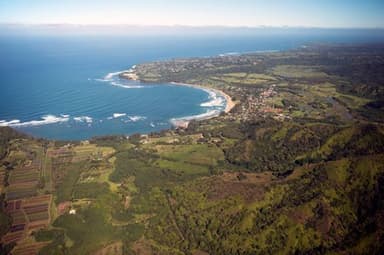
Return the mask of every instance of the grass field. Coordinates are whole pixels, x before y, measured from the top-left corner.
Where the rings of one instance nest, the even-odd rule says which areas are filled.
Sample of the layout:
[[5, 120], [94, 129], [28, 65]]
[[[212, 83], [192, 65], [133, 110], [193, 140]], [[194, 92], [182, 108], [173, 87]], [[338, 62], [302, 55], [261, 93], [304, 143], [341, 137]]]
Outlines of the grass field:
[[158, 145], [154, 147], [160, 156], [160, 157], [168, 160], [182, 162], [198, 165], [213, 166], [217, 165], [217, 162], [224, 159], [223, 152], [218, 147], [214, 145], [204, 144], [194, 144], [190, 145]]
[[277, 65], [279, 66], [274, 67], [272, 71], [274, 75], [280, 76], [288, 78], [304, 78], [317, 79], [321, 78], [322, 79], [328, 78], [327, 74], [318, 70], [320, 68], [316, 66], [310, 66], [288, 65]]
[[215, 83], [232, 84], [239, 84], [249, 86], [265, 85], [276, 81], [278, 80], [274, 77], [266, 74], [254, 73], [245, 73], [242, 72], [238, 73], [226, 73], [220, 76], [213, 76], [209, 78]]

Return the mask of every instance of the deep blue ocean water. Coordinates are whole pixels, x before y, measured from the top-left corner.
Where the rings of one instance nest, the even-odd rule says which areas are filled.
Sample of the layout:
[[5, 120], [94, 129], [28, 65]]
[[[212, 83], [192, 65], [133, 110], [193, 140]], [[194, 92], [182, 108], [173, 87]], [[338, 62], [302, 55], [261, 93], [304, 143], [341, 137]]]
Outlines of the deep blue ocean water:
[[99, 135], [146, 133], [172, 127], [170, 119], [202, 114], [214, 110], [220, 110], [224, 106], [205, 107], [200, 104], [212, 100], [211, 96], [205, 91], [193, 88], [163, 84], [144, 85], [133, 83], [128, 83], [108, 74], [128, 69], [133, 65], [150, 61], [184, 57], [196, 57], [213, 56], [233, 52], [241, 53], [270, 50], [284, 50], [298, 47], [313, 42], [361, 43], [370, 42], [383, 42], [383, 31], [344, 31], [344, 33], [323, 30], [315, 32], [282, 32], [254, 34], [200, 34], [187, 35], [183, 34], [165, 35], [128, 35], [46, 34], [0, 33], [0, 126], [8, 125], [38, 137], [57, 139], [84, 139]]

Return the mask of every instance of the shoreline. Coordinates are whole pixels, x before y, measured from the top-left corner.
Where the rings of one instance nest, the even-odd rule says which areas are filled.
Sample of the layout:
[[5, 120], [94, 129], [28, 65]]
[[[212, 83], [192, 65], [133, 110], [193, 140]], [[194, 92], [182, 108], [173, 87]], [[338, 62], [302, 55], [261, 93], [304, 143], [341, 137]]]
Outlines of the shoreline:
[[[225, 98], [226, 102], [226, 105], [224, 111], [225, 113], [229, 113], [230, 111], [236, 104], [229, 95], [224, 92], [221, 90], [213, 88], [207, 87], [201, 85], [184, 83], [176, 82], [169, 82], [169, 84], [181, 86], [186, 86], [205, 90], [209, 90], [221, 95], [221, 96]], [[139, 80], [137, 74], [133, 72], [130, 70], [126, 71], [123, 71], [120, 75], [122, 78], [134, 81], [141, 81]]]
[[[230, 111], [236, 104], [232, 99], [231, 96], [230, 96], [221, 90], [204, 86], [202, 85], [195, 84], [191, 84], [179, 82], [176, 82], [172, 81], [174, 82], [169, 82], [169, 84], [182, 86], [186, 86], [200, 89], [212, 91], [220, 95], [225, 98], [226, 102], [226, 105], [224, 111], [225, 113], [229, 113]], [[136, 66], [136, 64], [129, 69], [125, 71], [121, 71], [119, 74], [120, 77], [124, 79], [141, 82], [135, 70]]]
[[[179, 86], [185, 86], [203, 90], [207, 92], [213, 92], [220, 95], [224, 98], [226, 102], [225, 107], [223, 112], [228, 113], [231, 111], [236, 104], [229, 95], [221, 90], [204, 86], [202, 85], [192, 84], [177, 82], [168, 82], [168, 84]], [[209, 112], [201, 114], [177, 119], [171, 119], [171, 124], [177, 128], [187, 128], [191, 120], [198, 120], [196, 121], [207, 120], [213, 118], [218, 117], [222, 111], [212, 111], [211, 115]], [[120, 72], [119, 76], [124, 79], [141, 82], [135, 70], [136, 65], [132, 67], [132, 68], [126, 71]]]
[[[200, 85], [171, 81], [173, 82], [166, 82], [169, 84], [179, 86], [184, 86], [203, 90], [207, 92], [213, 92], [220, 95], [220, 96], [224, 97], [225, 101], [225, 107], [223, 112], [229, 113], [236, 104], [228, 94], [221, 90]], [[199, 121], [211, 119], [219, 116], [222, 111], [211, 111], [213, 112], [208, 112], [197, 115], [189, 116], [183, 118], [179, 118], [171, 119], [171, 124], [177, 128], [187, 128], [190, 121], [195, 120]], [[135, 70], [136, 64], [129, 69], [120, 73], [119, 72], [119, 77], [123, 78], [128, 80], [141, 82]]]
[[182, 86], [186, 86], [201, 89], [205, 90], [209, 90], [221, 95], [221, 96], [225, 98], [226, 102], [226, 105], [224, 111], [225, 113], [229, 113], [230, 111], [236, 104], [229, 95], [224, 92], [221, 90], [213, 88], [207, 87], [201, 85], [191, 84], [176, 82], [170, 82], [170, 84], [175, 85]]

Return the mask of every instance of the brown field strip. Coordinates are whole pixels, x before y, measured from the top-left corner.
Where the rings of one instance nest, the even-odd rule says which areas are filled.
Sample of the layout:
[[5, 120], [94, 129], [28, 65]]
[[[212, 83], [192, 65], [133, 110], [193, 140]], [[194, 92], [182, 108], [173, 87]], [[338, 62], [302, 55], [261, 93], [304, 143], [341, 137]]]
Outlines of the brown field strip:
[[48, 244], [50, 242], [36, 242], [26, 241], [28, 242], [23, 242], [19, 244], [12, 250], [12, 254], [15, 255], [33, 255], [38, 254], [39, 250]]
[[[7, 201], [6, 207], [6, 211], [12, 218], [12, 225], [10, 231], [3, 237], [2, 241], [3, 243], [18, 242], [23, 240], [32, 231], [36, 231], [49, 225], [50, 219], [50, 205], [52, 201], [52, 195], [43, 195], [34, 197]], [[28, 253], [19, 253], [22, 254], [30, 254]]]

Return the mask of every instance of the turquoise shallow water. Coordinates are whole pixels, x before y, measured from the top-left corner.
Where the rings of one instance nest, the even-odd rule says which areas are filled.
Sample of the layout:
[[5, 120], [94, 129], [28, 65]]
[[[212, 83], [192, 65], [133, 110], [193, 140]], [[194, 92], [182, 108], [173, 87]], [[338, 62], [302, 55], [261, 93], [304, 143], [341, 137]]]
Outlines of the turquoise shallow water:
[[0, 34], [0, 55], [2, 56], [0, 64], [0, 126], [11, 126], [38, 137], [58, 139], [84, 139], [99, 135], [145, 133], [170, 128], [172, 119], [203, 114], [223, 109], [224, 104], [206, 104], [216, 98], [205, 91], [193, 88], [166, 84], [155, 84], [145, 85], [121, 80], [111, 73], [129, 69], [133, 65], [144, 62], [174, 58], [198, 56], [212, 56], [232, 52], [246, 52], [268, 50], [283, 50], [296, 47], [312, 41], [334, 41], [338, 42], [358, 40], [361, 36], [329, 34], [286, 34], [230, 36], [226, 35], [160, 36], [144, 36], [78, 35], [74, 36], [66, 35]]

